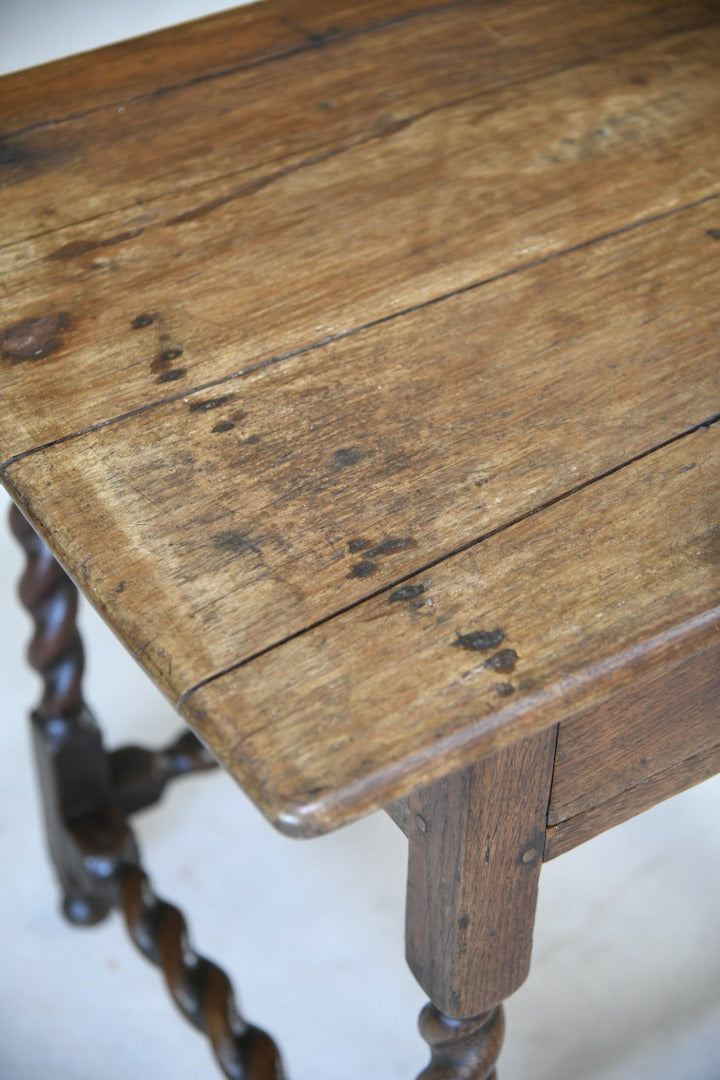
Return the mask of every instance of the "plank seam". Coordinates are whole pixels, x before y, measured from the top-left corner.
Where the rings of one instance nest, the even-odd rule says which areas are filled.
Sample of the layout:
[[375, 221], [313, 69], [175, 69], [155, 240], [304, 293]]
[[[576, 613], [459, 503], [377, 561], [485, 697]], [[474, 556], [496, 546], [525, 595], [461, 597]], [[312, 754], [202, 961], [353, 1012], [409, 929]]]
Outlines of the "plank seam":
[[493, 537], [537, 515], [663, 449], [701, 430], [706, 430], [720, 422], [720, 412], [660, 442], [649, 448], [527, 511], [448, 552], [443, 554], [385, 585], [317, 620], [305, 627], [200, 680], [180, 696], [175, 707], [181, 712], [189, 698], [199, 689], [234, 671], [238, 670], [262, 656], [302, 636], [359, 607], [368, 601], [393, 590], [404, 583], [448, 561]]
[[[485, 89], [443, 102], [398, 120], [381, 132], [360, 133], [339, 146], [331, 146], [324, 151], [318, 149], [313, 153], [313, 146], [304, 147], [296, 153], [310, 152], [310, 157], [293, 166], [280, 170], [266, 179], [261, 178], [248, 186], [248, 191], [255, 191], [274, 179], [279, 178], [297, 170], [365, 145], [374, 139], [392, 135], [436, 112], [452, 109], [492, 93], [509, 89], [513, 87], [554, 78], [564, 71], [573, 71], [598, 63], [611, 56], [618, 56], [637, 49], [637, 45], [620, 45], [618, 49], [608, 49], [591, 56], [584, 56], [575, 62], [548, 69], [542, 73], [494, 83]], [[174, 198], [185, 193], [190, 193], [197, 188], [234, 176], [240, 176], [245, 172], [262, 169], [296, 155], [287, 154], [239, 170], [207, 177], [185, 188], [176, 188], [162, 193], [147, 202], [148, 206], [160, 201]], [[60, 226], [40, 232], [30, 233], [21, 238], [0, 245], [0, 252], [5, 252], [34, 240], [38, 240], [64, 230], [75, 228], [131, 209], [135, 204], [114, 207], [110, 210]], [[140, 98], [160, 94], [162, 90], [154, 90], [128, 97], [123, 102], [100, 106], [65, 117], [26, 127], [3, 135], [5, 141], [45, 127], [65, 123], [120, 104], [129, 104]], [[701, 31], [718, 24], [715, 18], [690, 29], [670, 30], [646, 43], [653, 45], [684, 35]], [[176, 224], [180, 221], [189, 220], [196, 215], [190, 210], [167, 220], [155, 222], [150, 228], [157, 228]], [[206, 205], [210, 208], [222, 205], [246, 192], [243, 188]], [[41, 259], [30, 259], [17, 267], [2, 273], [12, 273], [16, 270], [35, 265]], [[168, 89], [180, 89], [186, 85], [193, 85], [192, 81]], [[459, 7], [469, 0], [460, 0]], [[286, 55], [291, 56], [304, 49]], [[339, 37], [330, 40], [343, 40]], [[353, 31], [348, 37], [355, 36]]]
[[[37, 122], [4, 134], [5, 139], [19, 137], [28, 133], [86, 117], [101, 112], [106, 109], [110, 110], [148, 98], [165, 95], [207, 82], [229, 77], [240, 72], [257, 68], [330, 46], [336, 42], [342, 42], [429, 15], [472, 5], [475, 0], [452, 0], [446, 4], [437, 4], [406, 14], [328, 36], [313, 33], [285, 19], [280, 20], [289, 28], [305, 35], [306, 41], [288, 49], [234, 65], [230, 65], [204, 72], [186, 80], [159, 86], [105, 103], [59, 117]], [[160, 34], [186, 24], [182, 23], [164, 30], [152, 31], [147, 35]], [[705, 23], [692, 28], [701, 30], [715, 23], [712, 19]], [[654, 40], [661, 40], [666, 37], [689, 30], [673, 31]], [[73, 54], [73, 58], [87, 54], [81, 53]]]
[[558, 251], [552, 252], [495, 274], [369, 321], [265, 359], [218, 378], [105, 419], [13, 455], [0, 464], [0, 477], [13, 465], [24, 458], [158, 409], [226, 384], [231, 381], [252, 375], [286, 361], [431, 307], [446, 301], [570, 255], [720, 199], [720, 191], [672, 209], [654, 214]]

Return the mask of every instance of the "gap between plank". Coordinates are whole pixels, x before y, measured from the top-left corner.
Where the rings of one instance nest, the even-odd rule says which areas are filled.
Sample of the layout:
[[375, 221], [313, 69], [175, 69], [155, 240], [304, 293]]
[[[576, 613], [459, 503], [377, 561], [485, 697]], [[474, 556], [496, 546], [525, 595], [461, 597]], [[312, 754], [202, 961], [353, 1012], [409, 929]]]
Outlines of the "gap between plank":
[[[600, 62], [610, 56], [616, 56], [637, 49], [637, 45], [624, 44], [580, 59], [574, 63], [566, 64], [524, 77], [495, 82], [490, 87], [443, 102], [396, 121], [380, 132], [369, 131], [355, 136], [339, 146], [322, 150], [308, 146], [297, 153], [310, 152], [310, 157], [299, 162], [276, 171], [273, 175], [252, 181], [246, 186], [203, 204], [194, 211], [190, 210], [163, 221], [154, 222], [144, 230], [169, 226], [200, 216], [246, 193], [252, 193], [272, 182], [296, 171], [366, 144], [370, 141], [403, 131], [413, 123], [437, 112], [458, 107], [493, 92], [547, 79]], [[278, 158], [272, 158], [233, 172], [220, 174], [199, 180], [185, 188], [176, 188], [158, 195], [143, 205], [150, 206], [156, 202], [172, 199], [200, 187], [234, 176], [241, 176], [245, 172], [251, 172], [284, 161], [296, 154], [285, 154]], [[21, 239], [0, 246], [2, 252], [66, 229], [71, 229], [135, 208], [135, 203], [118, 206], [108, 211], [39, 232], [30, 233]], [[54, 120], [49, 120], [4, 134], [3, 139], [19, 137], [28, 132], [80, 118], [107, 108], [115, 108], [118, 102], [111, 105], [103, 105]], [[143, 92], [124, 99], [126, 104], [156, 94], [182, 89], [195, 83], [206, 81], [214, 76], [201, 76], [188, 82]], [[716, 25], [718, 19], [710, 19], [707, 23], [688, 29], [669, 30], [645, 44], [654, 44]], [[405, 21], [413, 15], [400, 17], [373, 27], [345, 33], [330, 41], [341, 41], [375, 29]], [[12, 270], [3, 271], [2, 276], [34, 265], [44, 259], [42, 255], [39, 259], [30, 259]], [[463, 6], [469, 0], [459, 0], [458, 4], [450, 4], [424, 10], [421, 14], [445, 11], [451, 6]], [[260, 63], [267, 63], [272, 59], [282, 59], [306, 50], [302, 48], [248, 65], [253, 67]], [[222, 75], [230, 75], [236, 70], [244, 70], [243, 66], [219, 72], [218, 78]]]
[[75, 432], [61, 436], [14, 455], [0, 464], [0, 477], [12, 465], [29, 456], [158, 409], [276, 365], [282, 362], [337, 342], [470, 292], [569, 255], [719, 199], [720, 191], [672, 209], [654, 214], [558, 251], [552, 252], [485, 278], [377, 318], [368, 322], [336, 333], [257, 362], [239, 370], [189, 389], [97, 422]]
[[359, 607], [368, 601], [384, 594], [471, 549], [485, 541], [550, 508], [605, 479], [700, 430], [706, 430], [720, 422], [720, 412], [697, 423], [618, 464], [611, 467], [531, 509], [462, 544], [383, 586], [317, 620], [303, 628], [202, 679], [181, 695], [176, 704], [176, 709], [181, 712], [189, 698], [199, 689], [234, 671], [238, 670], [262, 656], [302, 636]]
[[[282, 22], [291, 29], [306, 36], [305, 42], [282, 51], [202, 73], [186, 80], [159, 86], [108, 102], [62, 116], [38, 122], [3, 134], [5, 139], [18, 137], [27, 133], [64, 123], [149, 98], [179, 91], [206, 82], [228, 77], [246, 70], [250, 70], [330, 46], [336, 42], [341, 42], [432, 14], [469, 6], [474, 0], [453, 0], [445, 4], [436, 4], [408, 13], [328, 36], [312, 32], [283, 18]], [[167, 32], [187, 24], [180, 23], [170, 27], [150, 32], [147, 36]], [[707, 23], [693, 29], [703, 29], [715, 23], [710, 19]], [[670, 32], [667, 36], [687, 30]], [[126, 44], [129, 38], [116, 44]], [[84, 54], [70, 54], [73, 58]], [[111, 47], [111, 42], [104, 48]]]

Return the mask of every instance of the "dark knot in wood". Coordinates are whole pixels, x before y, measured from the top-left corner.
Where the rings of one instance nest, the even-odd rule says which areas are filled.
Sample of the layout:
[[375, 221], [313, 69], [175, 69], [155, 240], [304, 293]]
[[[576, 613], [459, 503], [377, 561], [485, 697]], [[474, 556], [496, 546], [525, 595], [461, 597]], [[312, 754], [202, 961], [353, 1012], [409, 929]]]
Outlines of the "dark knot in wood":
[[83, 711], [81, 684], [84, 666], [83, 646], [76, 627], [77, 591], [46, 545], [14, 505], [10, 514], [11, 529], [23, 548], [28, 561], [19, 585], [20, 600], [34, 619], [34, 634], [28, 649], [28, 661], [43, 679], [43, 695], [36, 713], [43, 719], [72, 719], [80, 716]]
[[431, 1048], [431, 1062], [416, 1080], [496, 1080], [495, 1066], [501, 1049], [504, 1033], [504, 1013], [500, 1005], [477, 1016], [463, 1019], [452, 1019], [441, 1012], [430, 1002], [420, 1013], [419, 1026], [421, 1034]]

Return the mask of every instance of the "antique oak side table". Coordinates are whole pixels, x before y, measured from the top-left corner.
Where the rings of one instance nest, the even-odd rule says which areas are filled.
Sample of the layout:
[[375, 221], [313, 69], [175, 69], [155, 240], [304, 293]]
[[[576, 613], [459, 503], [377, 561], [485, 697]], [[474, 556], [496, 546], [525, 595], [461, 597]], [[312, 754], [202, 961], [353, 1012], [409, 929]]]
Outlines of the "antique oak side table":
[[[119, 906], [137, 946], [162, 969], [179, 1008], [209, 1039], [225, 1076], [277, 1080], [285, 1074], [274, 1040], [239, 1016], [227, 976], [190, 946], [182, 913], [154, 893], [127, 821], [175, 776], [220, 762], [274, 825], [290, 836], [315, 836], [384, 807], [409, 838], [406, 959], [431, 1001], [420, 1020], [432, 1056], [424, 1080], [493, 1078], [503, 1030], [502, 1002], [527, 977], [540, 864], [720, 769], [720, 307], [720, 11], [715, 3], [489, 3], [466, 0], [272, 0], [5, 78], [0, 82], [2, 215], [0, 351], [0, 470], [15, 504], [11, 524], [29, 559], [20, 594], [37, 625], [29, 656], [45, 687], [32, 721], [50, 848], [70, 921], [89, 924]], [[108, 753], [81, 693], [82, 649], [75, 623], [78, 585], [191, 728], [161, 754], [128, 747]]]

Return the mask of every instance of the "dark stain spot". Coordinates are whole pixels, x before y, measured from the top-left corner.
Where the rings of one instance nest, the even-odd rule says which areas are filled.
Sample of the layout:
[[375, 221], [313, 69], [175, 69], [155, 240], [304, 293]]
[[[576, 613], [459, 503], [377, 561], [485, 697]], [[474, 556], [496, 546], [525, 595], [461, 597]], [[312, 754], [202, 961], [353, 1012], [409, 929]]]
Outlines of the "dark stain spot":
[[324, 111], [330, 111], [333, 107], [333, 102], [325, 100], [317, 103], [317, 109]]
[[214, 425], [212, 429], [213, 433], [223, 433], [231, 430], [235, 428], [235, 422], [228, 420], [224, 421], [221, 421]]
[[349, 554], [355, 554], [366, 549], [370, 546], [370, 541], [363, 538], [354, 538], [349, 540], [347, 545]]
[[[256, 445], [261, 441], [260, 436], [256, 434], [252, 434], [244, 441], [251, 445]], [[287, 457], [291, 456], [289, 452], [286, 456]]]
[[237, 531], [228, 530], [212, 535], [213, 546], [218, 550], [234, 554], [243, 554], [249, 552], [259, 555], [261, 554], [260, 548], [248, 537]]
[[691, 463], [685, 466], [684, 466], [677, 470], [677, 473], [680, 474], [690, 471], [696, 467], [696, 463]]
[[234, 395], [225, 395], [217, 397], [193, 402], [188, 406], [191, 413], [203, 413], [215, 409], [232, 400]]
[[387, 599], [391, 603], [404, 601], [412, 599], [424, 593], [425, 589], [425, 584], [410, 584], [401, 587], [392, 592]]
[[647, 85], [648, 81], [647, 77], [641, 74], [636, 74], [630, 77], [630, 82], [634, 85], [643, 86]]
[[400, 552], [408, 548], [413, 548], [417, 546], [416, 540], [409, 538], [389, 538], [382, 541], [372, 549], [366, 551], [366, 557], [370, 559]]
[[177, 369], [171, 369], [160, 374], [157, 380], [158, 383], [164, 383], [176, 381], [183, 377], [186, 373], [186, 369], [179, 368]]
[[514, 670], [518, 659], [518, 655], [514, 649], [508, 648], [501, 650], [492, 656], [485, 662], [485, 666], [497, 672], [509, 672]]
[[457, 635], [454, 646], [476, 651], [488, 651], [498, 646], [504, 639], [504, 633], [499, 627], [492, 630], [482, 630], [474, 631], [464, 634], [457, 633]]
[[720, 240], [720, 228], [710, 228], [706, 230], [706, 235], [711, 238], [716, 240]]
[[122, 232], [113, 236], [99, 239], [80, 240], [67, 243], [47, 256], [47, 260], [59, 260], [63, 261], [78, 257], [91, 251], [105, 247], [119, 244], [134, 238], [142, 234], [144, 230], [142, 227]]
[[461, 931], [464, 931], [468, 929], [470, 920], [468, 914], [463, 914], [460, 918], [458, 922], [458, 926]]
[[494, 688], [495, 692], [498, 696], [505, 697], [512, 695], [515, 691], [515, 687], [511, 684], [506, 682], [500, 682]]
[[124, 592], [125, 588], [125, 581], [120, 581], [114, 590], [116, 594], [120, 594]]
[[377, 570], [377, 564], [369, 560], [363, 560], [356, 564], [352, 569], [348, 575], [349, 578], [366, 578], [372, 575]]
[[132, 320], [131, 327], [135, 330], [141, 329], [151, 325], [155, 322], [156, 317], [151, 314], [144, 313], [137, 316]]
[[171, 347], [162, 350], [153, 360], [150, 365], [151, 369], [154, 373], [158, 373], [162, 372], [170, 366], [172, 362], [182, 355], [183, 350], [178, 347]]
[[0, 132], [0, 180], [3, 185], [22, 184], [30, 177], [40, 175], [48, 169], [56, 168], [71, 159], [75, 154], [74, 147], [59, 130], [53, 131], [50, 125], [32, 132], [24, 132], [22, 139], [15, 135], [4, 136]]
[[32, 162], [32, 155], [26, 146], [14, 139], [10, 141], [4, 137], [0, 137], [0, 166], [23, 166]]
[[333, 459], [333, 464], [335, 468], [343, 468], [357, 464], [366, 454], [362, 447], [355, 446], [338, 449], [335, 453]]
[[61, 334], [70, 327], [70, 315], [66, 312], [60, 312], [55, 314], [26, 319], [9, 327], [3, 332], [0, 341], [0, 349], [3, 355], [17, 362], [47, 357], [59, 347]]

